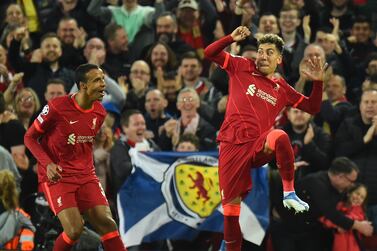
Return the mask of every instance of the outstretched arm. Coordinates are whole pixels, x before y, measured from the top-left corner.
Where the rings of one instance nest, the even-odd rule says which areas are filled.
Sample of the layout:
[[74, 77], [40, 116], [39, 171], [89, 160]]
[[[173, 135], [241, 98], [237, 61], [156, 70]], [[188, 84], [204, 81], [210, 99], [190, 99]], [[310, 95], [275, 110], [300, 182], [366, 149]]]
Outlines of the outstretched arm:
[[241, 27], [236, 28], [231, 34], [220, 39], [209, 45], [204, 51], [205, 57], [221, 66], [223, 66], [226, 58], [226, 54], [223, 50], [232, 43], [241, 41], [251, 34], [251, 33], [248, 28], [244, 26], [239, 26]]
[[305, 63], [305, 68], [301, 71], [305, 78], [309, 80], [313, 81], [313, 88], [311, 93], [309, 97], [301, 96], [299, 100], [293, 106], [311, 114], [317, 114], [320, 110], [322, 100], [323, 84], [324, 73], [327, 67], [327, 63], [324, 63], [320, 57], [315, 57], [312, 59], [308, 59]]

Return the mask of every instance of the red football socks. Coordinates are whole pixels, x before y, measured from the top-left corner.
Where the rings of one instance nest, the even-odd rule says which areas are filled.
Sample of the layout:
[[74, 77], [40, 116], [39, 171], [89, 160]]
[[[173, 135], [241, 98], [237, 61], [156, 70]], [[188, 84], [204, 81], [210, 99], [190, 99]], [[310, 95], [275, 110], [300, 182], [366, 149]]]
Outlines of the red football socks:
[[70, 251], [73, 246], [75, 242], [74, 240], [71, 240], [65, 232], [62, 232], [55, 241], [53, 251]]
[[242, 242], [242, 235], [239, 223], [239, 216], [228, 216], [224, 215], [224, 239], [226, 246], [226, 250], [229, 251], [239, 251], [241, 250]]
[[119, 232], [118, 231], [114, 231], [101, 236], [101, 240], [103, 244], [104, 248], [105, 251], [114, 251], [112, 250], [121, 251], [127, 251], [127, 250], [122, 241], [120, 238]]
[[289, 138], [287, 134], [281, 134], [276, 140], [275, 144], [276, 150], [275, 148], [277, 166], [278, 166], [280, 174], [282, 178], [283, 187], [283, 191], [294, 191], [294, 155], [291, 144]]

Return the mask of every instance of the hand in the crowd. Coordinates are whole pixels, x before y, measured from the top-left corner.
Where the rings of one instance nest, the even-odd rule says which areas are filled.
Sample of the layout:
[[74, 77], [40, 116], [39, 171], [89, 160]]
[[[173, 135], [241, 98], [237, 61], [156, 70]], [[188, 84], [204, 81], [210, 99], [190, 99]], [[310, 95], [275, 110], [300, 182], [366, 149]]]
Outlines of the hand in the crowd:
[[225, 5], [223, 1], [224, 0], [214, 0], [215, 6], [218, 13], [222, 13], [225, 9]]
[[106, 54], [104, 50], [101, 50], [93, 49], [91, 52], [88, 63], [99, 65], [102, 65], [104, 63]]
[[48, 163], [46, 170], [47, 168], [47, 175], [48, 179], [52, 182], [56, 182], [60, 180], [62, 178], [61, 174], [62, 172], [62, 168], [54, 163], [50, 163], [49, 165]]
[[14, 161], [18, 168], [20, 168], [22, 170], [27, 170], [29, 167], [29, 160], [26, 154], [22, 153], [12, 153], [12, 156]]
[[13, 120], [17, 119], [17, 115], [9, 111], [4, 111], [4, 112], [0, 114], [0, 124], [10, 122], [8, 121]]
[[174, 131], [176, 131], [178, 121], [174, 119], [170, 119], [164, 123], [164, 128], [166, 132], [166, 134], [169, 138], [173, 136]]
[[336, 231], [339, 233], [345, 233], [346, 231], [346, 230], [340, 227], [336, 227]]
[[302, 167], [309, 166], [309, 163], [305, 161], [296, 161], [298, 162], [294, 162], [294, 169], [296, 170]]
[[127, 95], [128, 91], [129, 91], [129, 86], [127, 82], [126, 83], [127, 79], [127, 76], [123, 75], [124, 76], [119, 76], [117, 80], [119, 85], [125, 94]]
[[16, 28], [13, 33], [13, 38], [17, 41], [22, 42], [23, 39], [27, 37], [28, 33], [27, 28], [26, 26], [22, 26], [17, 28]]
[[157, 86], [160, 91], [162, 91], [163, 84], [165, 80], [164, 79], [163, 73], [164, 74], [162, 67], [157, 67], [156, 72], [155, 71], [157, 82]]
[[338, 36], [329, 33], [325, 35], [325, 38], [330, 42], [332, 47], [332, 51], [334, 51], [334, 49], [337, 54], [341, 54], [342, 53], [342, 49], [339, 44], [338, 39], [339, 41]]
[[360, 233], [366, 236], [371, 236], [373, 233], [373, 227], [370, 221], [357, 221], [357, 219], [354, 223], [353, 228], [357, 230]]
[[43, 58], [42, 54], [41, 49], [37, 49], [33, 51], [32, 54], [30, 61], [32, 63], [42, 63], [43, 59]]
[[106, 0], [106, 4], [107, 3], [110, 5], [117, 6], [118, 4], [118, 0]]
[[238, 42], [243, 40], [249, 36], [251, 35], [251, 33], [249, 29], [245, 26], [240, 26], [234, 30], [231, 34], [231, 38], [232, 37], [234, 41]]
[[13, 82], [16, 84], [22, 83], [21, 82], [23, 78], [24, 74], [23, 72], [18, 72], [20, 73], [17, 73], [13, 76], [12, 81]]
[[339, 32], [340, 22], [338, 18], [333, 17], [332, 19], [331, 17], [329, 21], [333, 26], [332, 34], [336, 36], [338, 39], [339, 37]]
[[304, 57], [300, 62], [299, 67], [300, 78], [302, 81], [306, 81], [307, 80], [307, 76], [304, 73], [306, 69], [307, 66], [306, 65]]
[[308, 58], [310, 59], [305, 60], [305, 68], [304, 66], [302, 70], [299, 71], [305, 76], [306, 79], [314, 81], [323, 81], [324, 77], [324, 74], [327, 67], [327, 63], [324, 63], [320, 57], [316, 57], [316, 56], [312, 59]]
[[73, 43], [73, 47], [78, 48], [83, 48], [85, 46], [87, 34], [83, 27], [78, 27], [80, 28], [75, 29], [73, 33], [73, 34], [75, 38]]
[[215, 30], [214, 28], [213, 32], [214, 36], [216, 40], [217, 40], [225, 36], [224, 28], [222, 24], [218, 19], [216, 22]]
[[322, 101], [325, 101], [329, 99], [326, 91], [323, 91], [322, 96]]
[[375, 115], [372, 119], [372, 123], [375, 127], [374, 134], [375, 137], [377, 134], [377, 115]]
[[70, 13], [67, 12], [69, 12], [75, 8], [77, 3], [78, 2], [72, 1], [59, 0], [57, 1], [61, 4], [59, 4], [62, 8], [62, 10], [66, 15]]
[[144, 80], [137, 78], [132, 78], [131, 81], [132, 86], [134, 91], [137, 96], [141, 95], [143, 93], [147, 86], [147, 84]]
[[176, 82], [176, 90], [180, 90], [182, 88], [183, 82], [182, 71], [178, 71], [175, 80], [176, 78], [175, 84]]
[[352, 35], [348, 37], [347, 38], [348, 42], [351, 43], [356, 43], [356, 37]]
[[305, 145], [310, 143], [313, 140], [314, 136], [314, 130], [312, 125], [310, 123], [308, 127], [308, 128], [304, 137], [304, 143]]
[[144, 133], [144, 138], [147, 139], [153, 139], [154, 138], [154, 134], [153, 131], [149, 130], [146, 130]]
[[308, 44], [310, 43], [311, 32], [310, 21], [310, 15], [306, 15], [305, 17], [304, 15], [302, 26], [304, 33], [305, 42]]
[[9, 72], [7, 68], [4, 64], [0, 64], [0, 75], [1, 79], [0, 82], [8, 82], [9, 80]]
[[8, 89], [12, 92], [10, 93], [14, 93], [15, 92], [17, 87], [22, 81], [24, 74], [23, 72], [20, 72], [13, 75], [13, 77], [8, 87]]
[[376, 132], [377, 128], [376, 123], [372, 123], [372, 124], [366, 133], [363, 138], [363, 142], [366, 144], [372, 141], [373, 138]]
[[228, 95], [223, 96], [218, 102], [217, 107], [219, 113], [223, 113], [225, 112], [228, 99]]

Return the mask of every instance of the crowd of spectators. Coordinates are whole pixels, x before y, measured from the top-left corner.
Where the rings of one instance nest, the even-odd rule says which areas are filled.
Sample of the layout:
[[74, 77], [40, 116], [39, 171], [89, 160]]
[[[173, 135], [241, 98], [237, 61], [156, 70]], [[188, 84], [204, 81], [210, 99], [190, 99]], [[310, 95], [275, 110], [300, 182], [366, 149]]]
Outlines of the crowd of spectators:
[[[257, 40], [262, 34], [273, 33], [280, 35], [285, 41], [282, 64], [277, 68], [276, 77], [284, 77], [292, 87], [305, 94], [310, 94], [312, 84], [302, 73], [306, 61], [315, 56], [323, 58], [329, 65], [324, 83], [321, 111], [313, 116], [294, 108], [282, 111], [275, 125], [288, 133], [294, 150], [297, 186], [298, 193], [314, 204], [309, 219], [304, 217], [295, 220], [299, 229], [288, 236], [286, 230], [293, 226], [290, 213], [284, 210], [281, 203], [281, 186], [272, 162], [270, 176], [271, 200], [271, 227], [266, 239], [271, 238], [272, 247], [263, 246], [263, 250], [320, 250], [313, 242], [327, 237], [321, 250], [332, 250], [331, 238], [335, 232], [356, 231], [358, 244], [363, 247], [363, 239], [377, 229], [377, 2], [372, 0], [124, 0], [1, 0], [0, 8], [0, 170], [8, 168], [7, 179], [16, 184], [19, 197], [10, 207], [3, 198], [0, 202], [0, 215], [21, 206], [25, 211], [16, 211], [26, 219], [31, 216], [31, 222], [24, 227], [34, 232], [36, 224], [35, 248], [46, 247], [46, 236], [38, 232], [40, 216], [35, 213], [38, 188], [36, 161], [24, 145], [23, 136], [48, 101], [56, 97], [75, 92], [74, 71], [79, 64], [88, 63], [98, 64], [105, 71], [106, 93], [103, 104], [108, 114], [101, 130], [94, 142], [95, 169], [116, 216], [116, 193], [131, 173], [132, 166], [128, 150], [134, 148], [143, 151], [217, 151], [216, 136], [224, 118], [228, 92], [228, 78], [225, 71], [204, 58], [204, 48], [212, 42], [230, 33], [241, 24], [250, 28], [252, 36], [238, 44], [234, 43], [228, 49], [231, 53], [254, 60], [257, 53]], [[338, 207], [343, 198], [356, 181], [362, 184], [368, 197], [363, 208], [365, 218], [353, 218]], [[176, 245], [174, 250], [216, 250], [212, 235], [205, 235], [194, 248], [190, 244], [168, 243], [170, 247]], [[165, 250], [166, 244], [161, 242], [134, 250]], [[323, 190], [330, 197], [331, 203], [326, 203], [326, 194], [317, 194]], [[312, 227], [299, 227], [309, 220]]]

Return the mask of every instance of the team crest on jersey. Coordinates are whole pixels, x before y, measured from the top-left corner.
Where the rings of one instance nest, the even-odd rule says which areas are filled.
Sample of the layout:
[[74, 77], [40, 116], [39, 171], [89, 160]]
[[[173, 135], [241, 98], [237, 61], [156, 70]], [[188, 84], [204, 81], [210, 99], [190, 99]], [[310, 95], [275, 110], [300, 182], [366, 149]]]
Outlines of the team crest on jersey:
[[74, 133], [70, 133], [72, 134], [68, 135], [67, 144], [75, 145], [76, 143], [76, 135]]
[[249, 95], [254, 96], [256, 89], [256, 88], [255, 84], [250, 84], [248, 87], [246, 94], [247, 95]]
[[[221, 199], [219, 188], [218, 169], [218, 160], [212, 157], [199, 155], [194, 155], [186, 158], [182, 158], [178, 160], [169, 168], [165, 174], [163, 183], [161, 188], [167, 204], [169, 215], [176, 220], [189, 226], [193, 227], [202, 222], [205, 218], [212, 214], [215, 209], [219, 206]], [[175, 189], [175, 193], [171, 193], [171, 189]]]
[[94, 119], [93, 117], [92, 124], [92, 125], [91, 129], [95, 129], [97, 120], [97, 117], [95, 117]]

